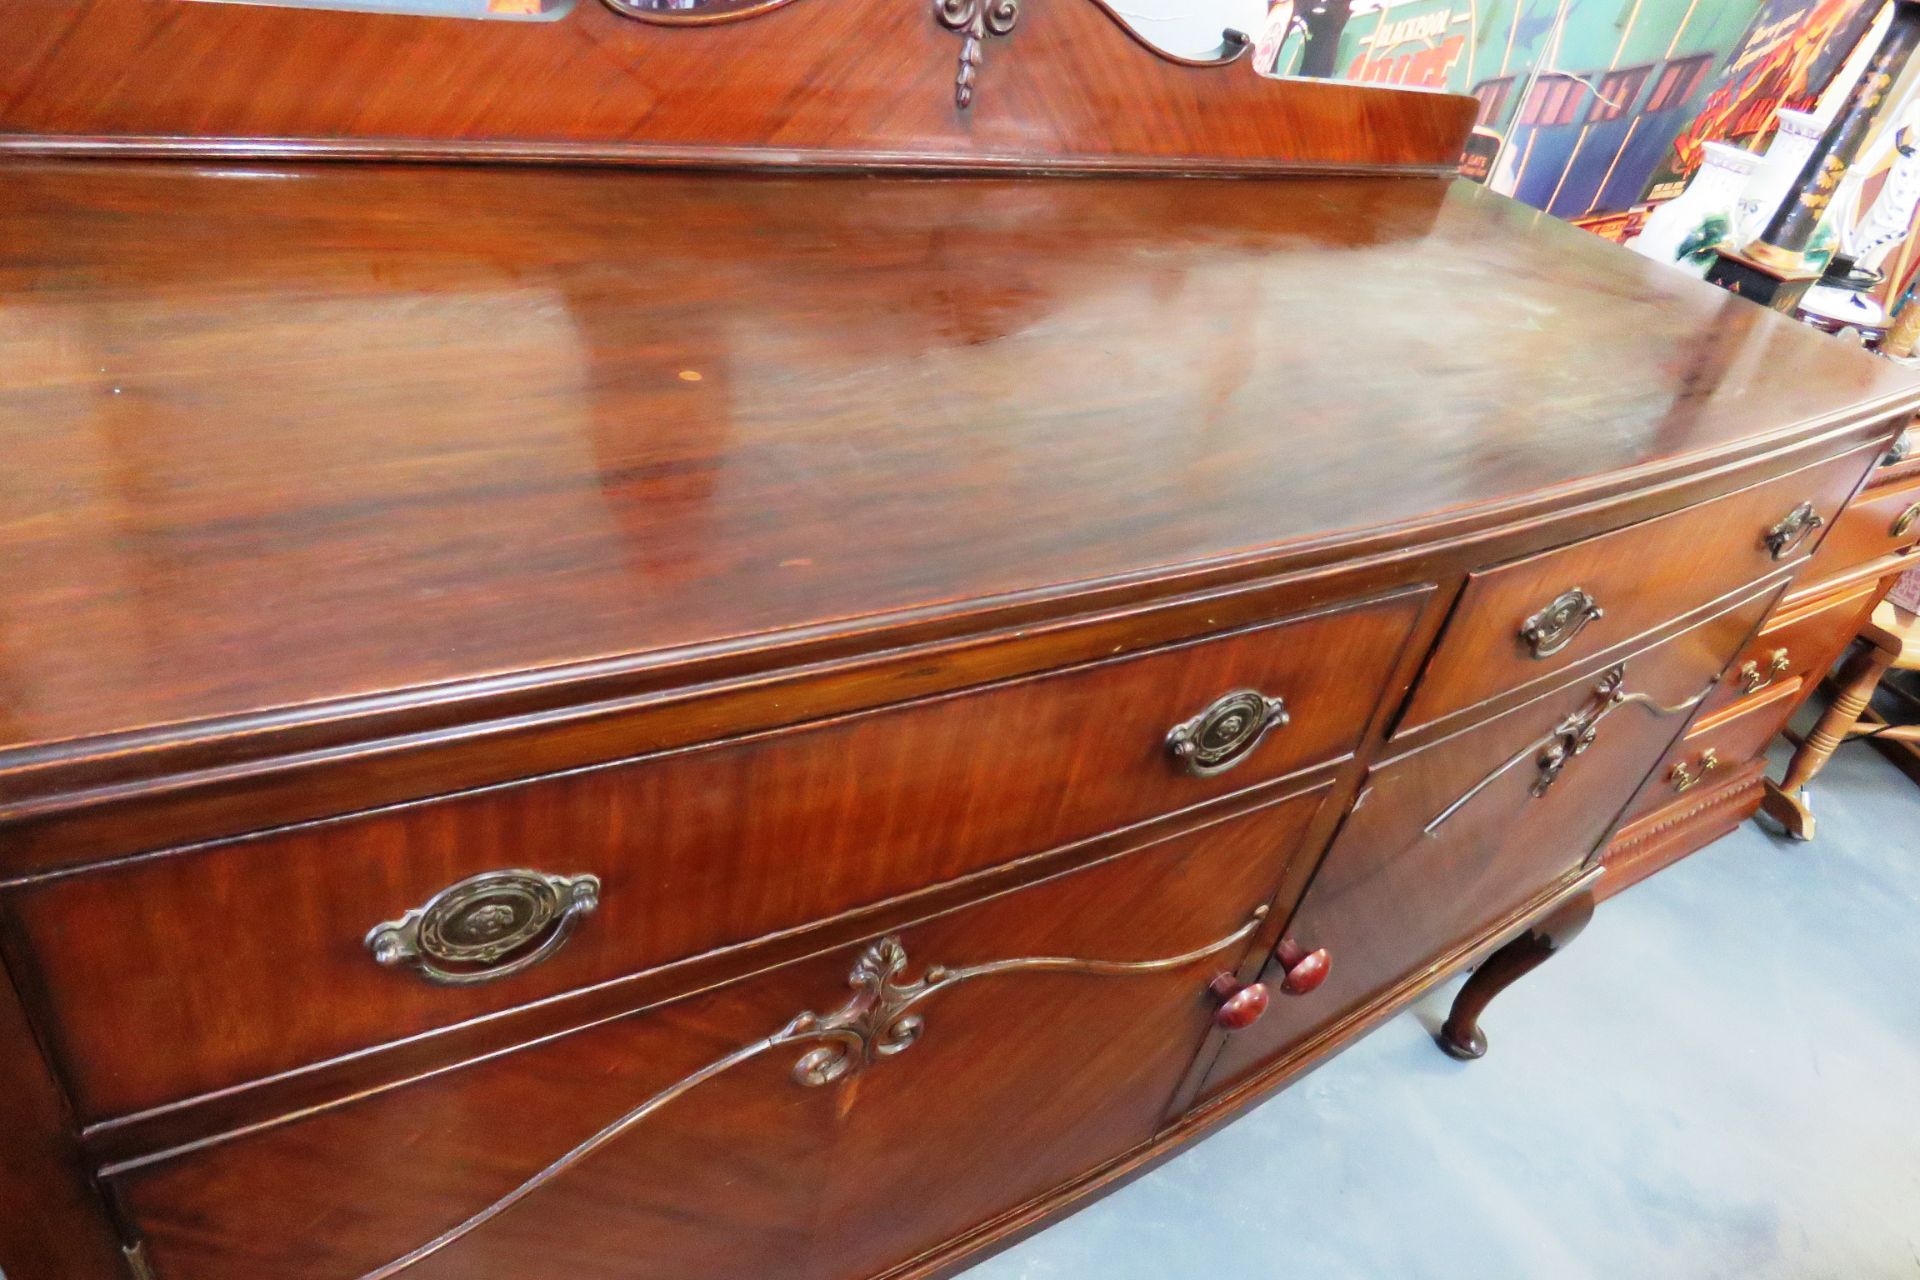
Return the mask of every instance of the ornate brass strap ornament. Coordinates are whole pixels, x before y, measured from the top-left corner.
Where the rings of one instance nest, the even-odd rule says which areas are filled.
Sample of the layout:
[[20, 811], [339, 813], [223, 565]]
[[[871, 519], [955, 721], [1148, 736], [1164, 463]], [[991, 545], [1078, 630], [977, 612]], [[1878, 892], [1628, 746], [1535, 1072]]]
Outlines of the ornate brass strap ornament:
[[1268, 913], [1263, 905], [1235, 932], [1197, 949], [1164, 959], [1129, 962], [1060, 957], [1036, 957], [1002, 960], [964, 967], [929, 966], [918, 980], [901, 981], [909, 962], [902, 940], [890, 934], [869, 946], [857, 959], [847, 979], [853, 996], [832, 1014], [801, 1013], [777, 1031], [719, 1058], [641, 1102], [475, 1214], [409, 1253], [362, 1276], [359, 1280], [388, 1280], [472, 1233], [634, 1128], [651, 1115], [703, 1083], [768, 1052], [797, 1045], [814, 1045], [795, 1062], [791, 1075], [795, 1084], [815, 1089], [858, 1074], [880, 1060], [903, 1053], [917, 1041], [925, 1024], [914, 1009], [938, 992], [981, 978], [1028, 972], [1051, 972], [1120, 977], [1169, 972], [1204, 960], [1249, 939]]
[[971, 105], [978, 68], [982, 59], [984, 41], [990, 37], [1004, 37], [1013, 30], [1020, 16], [1019, 0], [933, 0], [935, 15], [943, 26], [964, 36], [955, 89], [955, 105], [964, 109]]
[[1291, 717], [1282, 698], [1268, 696], [1252, 690], [1240, 690], [1225, 694], [1192, 718], [1172, 728], [1165, 738], [1170, 755], [1191, 776], [1205, 778], [1222, 774], [1243, 762], [1271, 729], [1287, 724]]
[[506, 870], [482, 873], [448, 887], [398, 919], [377, 925], [365, 936], [365, 944], [375, 961], [385, 967], [409, 967], [437, 985], [460, 986], [496, 981], [524, 971], [549, 958], [565, 944], [578, 922], [597, 908], [601, 883], [594, 875], [561, 876], [529, 870]]
[[1604, 612], [1593, 596], [1582, 588], [1574, 587], [1564, 592], [1543, 609], [1526, 619], [1519, 630], [1519, 638], [1526, 644], [1534, 660], [1543, 659], [1562, 651], [1590, 623], [1604, 617]]
[[1624, 668], [1616, 667], [1609, 671], [1594, 691], [1594, 700], [1586, 707], [1569, 715], [1556, 728], [1545, 744], [1537, 763], [1537, 774], [1529, 793], [1536, 798], [1543, 796], [1558, 780], [1571, 760], [1589, 749], [1597, 739], [1599, 722], [1620, 703]]
[[1785, 558], [1815, 531], [1823, 526], [1825, 522], [1811, 502], [1803, 502], [1768, 530], [1762, 539], [1772, 559], [1777, 561]]
[[1543, 797], [1555, 785], [1573, 758], [1586, 752], [1596, 742], [1600, 723], [1623, 706], [1640, 706], [1650, 714], [1664, 718], [1685, 714], [1697, 706], [1711, 693], [1717, 679], [1699, 693], [1679, 704], [1666, 705], [1649, 695], [1624, 690], [1625, 664], [1608, 669], [1594, 688], [1589, 703], [1563, 718], [1553, 729], [1504, 760], [1428, 822], [1421, 833], [1429, 837], [1495, 781], [1524, 762], [1533, 760], [1537, 773], [1530, 791], [1533, 798]]
[[1788, 670], [1791, 662], [1788, 649], [1783, 647], [1772, 651], [1766, 670], [1762, 671], [1756, 660], [1749, 660], [1742, 664], [1738, 671], [1739, 683], [1743, 693], [1752, 694], [1769, 686]]

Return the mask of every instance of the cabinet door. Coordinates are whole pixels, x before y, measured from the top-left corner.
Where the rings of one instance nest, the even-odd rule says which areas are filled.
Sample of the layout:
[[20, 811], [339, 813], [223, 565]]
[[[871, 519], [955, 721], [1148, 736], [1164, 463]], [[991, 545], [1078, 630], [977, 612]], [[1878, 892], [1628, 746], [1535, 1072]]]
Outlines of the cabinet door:
[[112, 1175], [160, 1280], [338, 1280], [404, 1275], [419, 1280], [684, 1280], [776, 1276], [786, 1280], [840, 1280], [877, 1273], [1036, 1199], [1152, 1138], [1220, 1007], [1208, 984], [1243, 958], [1259, 918], [1324, 793], [1316, 790], [913, 925], [893, 935], [808, 958], [702, 993]]
[[[1285, 931], [1303, 950], [1327, 949], [1331, 962], [1326, 980], [1308, 994], [1278, 999], [1263, 1022], [1226, 1041], [1203, 1090], [1209, 1095], [1298, 1051], [1315, 1051], [1444, 970], [1468, 947], [1577, 875], [1680, 731], [1720, 670], [1744, 642], [1773, 596], [1769, 592], [1661, 643], [1468, 730], [1422, 744], [1372, 769], [1348, 818]], [[1264, 981], [1277, 992], [1281, 976], [1270, 971]]]

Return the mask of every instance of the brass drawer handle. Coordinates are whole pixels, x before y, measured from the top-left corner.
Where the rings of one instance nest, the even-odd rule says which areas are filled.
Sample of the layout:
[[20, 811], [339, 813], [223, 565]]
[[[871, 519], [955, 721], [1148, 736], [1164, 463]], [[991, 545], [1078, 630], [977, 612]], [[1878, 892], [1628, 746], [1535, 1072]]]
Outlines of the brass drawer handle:
[[397, 920], [377, 924], [366, 936], [365, 944], [376, 962], [385, 967], [411, 967], [429, 982], [452, 987], [498, 981], [531, 968], [555, 954], [566, 942], [579, 921], [598, 906], [600, 882], [596, 875], [558, 876], [526, 869], [482, 873], [447, 887]]
[[1291, 718], [1283, 699], [1243, 689], [1222, 696], [1197, 715], [1170, 730], [1165, 740], [1170, 753], [1190, 776], [1205, 778], [1222, 774], [1244, 761], [1270, 729], [1287, 724]]
[[1811, 502], [1803, 502], [1767, 531], [1763, 540], [1773, 560], [1782, 560], [1825, 523]]
[[1719, 767], [1716, 750], [1710, 747], [1701, 756], [1697, 765], [1690, 767], [1683, 761], [1675, 764], [1668, 775], [1670, 784], [1675, 792], [1684, 793], [1697, 786]]
[[1789, 651], [1783, 647], [1773, 651], [1770, 656], [1767, 669], [1763, 673], [1756, 660], [1750, 660], [1742, 664], [1738, 672], [1740, 687], [1744, 693], [1751, 694], [1767, 687], [1787, 671], [1790, 665]]
[[1914, 531], [1917, 525], [1920, 525], [1920, 502], [1916, 502], [1900, 514], [1893, 523], [1890, 529], [1890, 538], [1903, 538]]
[[1542, 659], [1560, 652], [1591, 622], [1604, 617], [1604, 611], [1591, 594], [1576, 586], [1563, 593], [1542, 610], [1526, 619], [1519, 631], [1519, 637], [1529, 648], [1534, 659]]

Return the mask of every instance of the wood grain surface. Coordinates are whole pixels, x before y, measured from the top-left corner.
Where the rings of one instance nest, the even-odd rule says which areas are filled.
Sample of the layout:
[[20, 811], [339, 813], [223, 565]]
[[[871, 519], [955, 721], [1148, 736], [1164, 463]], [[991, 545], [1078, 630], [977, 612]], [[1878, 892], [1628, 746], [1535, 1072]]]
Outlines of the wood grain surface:
[[[1351, 754], [1423, 599], [1413, 594], [1131, 658], [684, 752], [121, 865], [23, 888], [6, 899], [22, 940], [22, 970], [38, 973], [50, 1032], [84, 1121], [100, 1121], [809, 925], [1182, 810]], [[453, 990], [373, 963], [363, 941], [368, 931], [474, 874], [521, 867], [600, 878], [599, 906], [560, 952], [530, 973]], [[1227, 692], [1252, 688], [1287, 700], [1291, 716], [1232, 769], [1210, 779], [1188, 776], [1167, 751], [1167, 732]], [[129, 1040], [150, 1046], [133, 1062], [117, 1052]]]
[[[257, 730], [318, 714], [316, 703], [515, 674], [522, 684], [595, 662], [661, 662], [786, 636], [1225, 558], [1330, 556], [1387, 526], [1402, 544], [1488, 507], [1565, 499], [1604, 478], [1682, 473], [1832, 424], [1837, 404], [1862, 420], [1920, 400], [1911, 376], [1475, 188], [1422, 181], [852, 180], [389, 168], [227, 169], [15, 163], [0, 184], [0, 289], [19, 300], [0, 322], [0, 430], [13, 463], [0, 479], [0, 565], [10, 589], [0, 621], [0, 781], [102, 735], [191, 736], [188, 723], [270, 713]], [[1392, 483], [1391, 459], [1420, 458], [1418, 485]], [[1377, 353], [1356, 382], [1355, 344]]]
[[1013, 31], [986, 41], [970, 107], [958, 107], [955, 91], [964, 38], [938, 21], [932, 0], [805, 0], [742, 22], [671, 29], [630, 20], [591, 0], [555, 22], [484, 21], [166, 0], [0, 0], [0, 151], [142, 149], [158, 153], [435, 155], [484, 159], [589, 159], [639, 163], [1203, 170], [1452, 170], [1476, 112], [1470, 98], [1321, 81], [1272, 81], [1255, 76], [1246, 58], [1224, 67], [1188, 67], [1155, 55], [1094, 0], [1022, 4]]
[[[1596, 705], [1597, 681], [1591, 673], [1503, 715], [1375, 766], [1286, 929], [1303, 947], [1329, 949], [1333, 962], [1328, 980], [1309, 997], [1281, 1000], [1262, 1024], [1224, 1042], [1208, 1088], [1225, 1089], [1367, 1005], [1515, 908], [1580, 872], [1586, 859], [1605, 841], [1648, 773], [1687, 726], [1692, 711], [1661, 711], [1639, 702], [1622, 705], [1598, 721], [1591, 745], [1567, 758], [1557, 778], [1541, 790], [1542, 762], [1551, 735], [1575, 715]], [[1777, 581], [1688, 630], [1623, 659], [1623, 689], [1676, 709], [1703, 692], [1750, 635], [1781, 589]]]
[[[919, 1007], [926, 1029], [911, 1049], [835, 1086], [800, 1089], [788, 1075], [803, 1048], [773, 1054], [707, 1082], [473, 1235], [407, 1273], [411, 1277], [773, 1277], [818, 1280], [877, 1275], [1150, 1139], [1214, 1011], [1208, 980], [1238, 965], [1245, 945], [1164, 973], [1133, 977], [1018, 972], [957, 987]], [[846, 976], [860, 946], [828, 952], [668, 1006], [136, 1170], [116, 1178], [163, 1274], [209, 1280], [355, 1280], [479, 1210], [603, 1125], [694, 1070], [780, 1028], [804, 1009], [828, 1014], [846, 999]], [[1188, 952], [1231, 933], [1268, 899], [1318, 800], [1305, 795], [1195, 834], [898, 930], [916, 979], [929, 965], [961, 966], [1037, 955], [1138, 961]]]

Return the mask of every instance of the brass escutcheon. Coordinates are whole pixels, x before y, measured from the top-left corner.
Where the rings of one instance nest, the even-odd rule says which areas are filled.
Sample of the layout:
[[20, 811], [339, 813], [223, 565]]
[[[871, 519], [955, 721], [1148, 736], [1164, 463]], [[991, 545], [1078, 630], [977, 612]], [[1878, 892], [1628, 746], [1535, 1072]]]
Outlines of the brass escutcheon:
[[1591, 622], [1603, 618], [1604, 612], [1593, 596], [1580, 587], [1574, 587], [1564, 592], [1543, 609], [1526, 619], [1519, 630], [1519, 638], [1527, 645], [1534, 659], [1543, 659], [1561, 651]]
[[1195, 716], [1170, 730], [1165, 738], [1171, 756], [1193, 777], [1211, 777], [1228, 771], [1246, 759], [1270, 729], [1287, 723], [1290, 718], [1283, 699], [1241, 689], [1223, 696]]
[[597, 908], [601, 881], [594, 875], [561, 876], [530, 870], [504, 870], [481, 873], [442, 889], [424, 904], [370, 930], [363, 941], [376, 963], [386, 967], [410, 967], [435, 985], [469, 985], [495, 981], [526, 970], [550, 957], [565, 943], [579, 920]]
[[1762, 539], [1773, 560], [1782, 560], [1825, 523], [1811, 502], [1803, 502], [1768, 530]]

